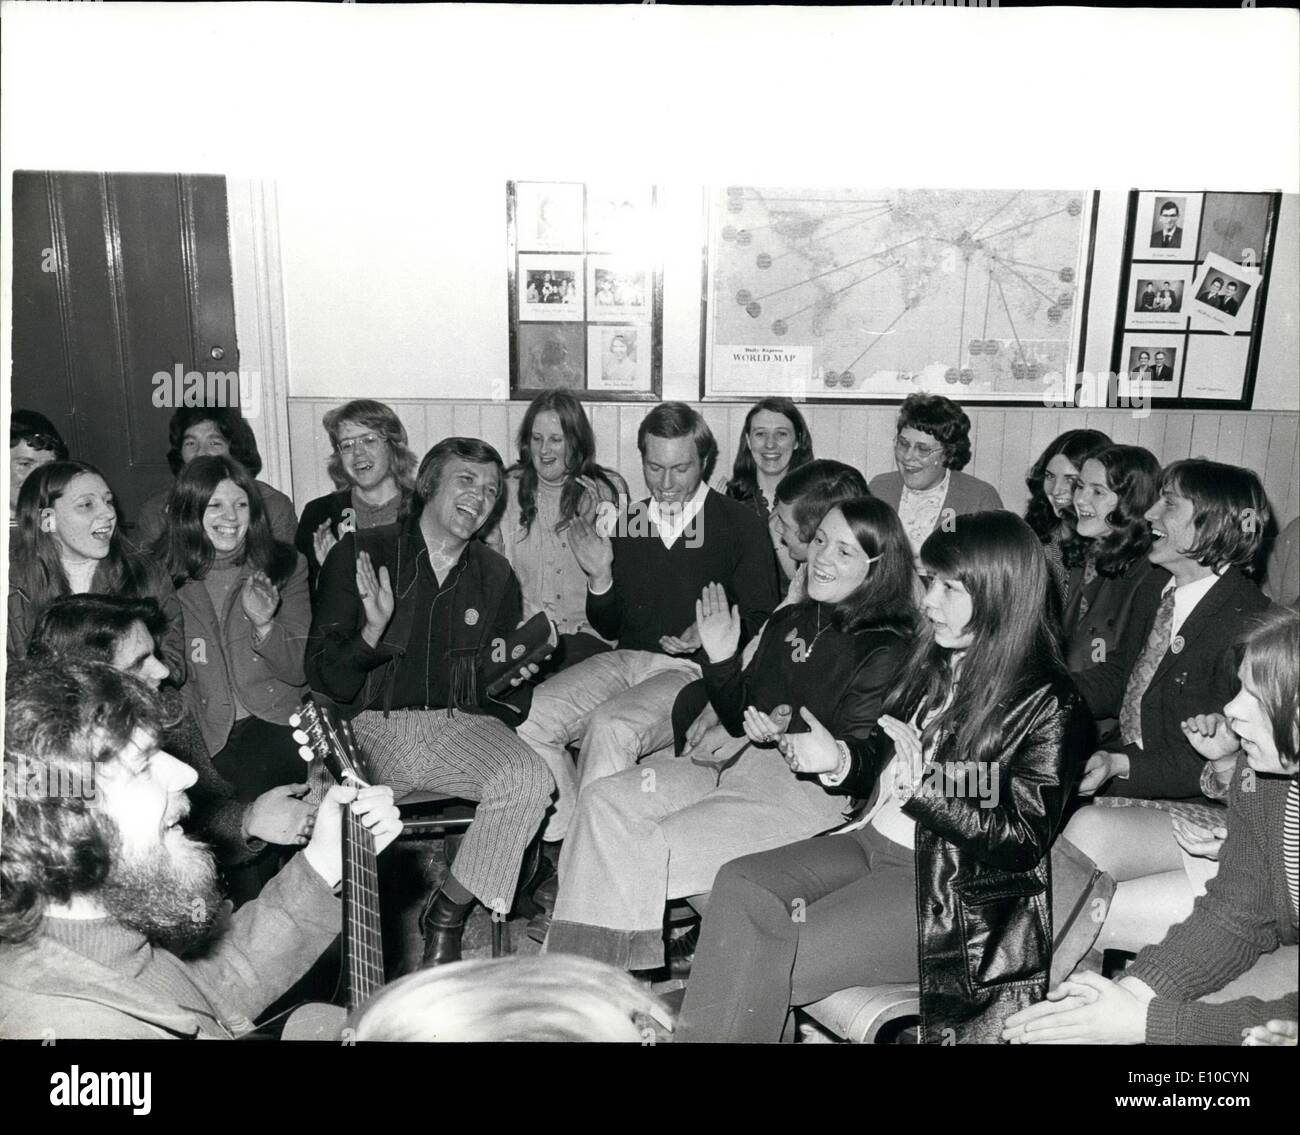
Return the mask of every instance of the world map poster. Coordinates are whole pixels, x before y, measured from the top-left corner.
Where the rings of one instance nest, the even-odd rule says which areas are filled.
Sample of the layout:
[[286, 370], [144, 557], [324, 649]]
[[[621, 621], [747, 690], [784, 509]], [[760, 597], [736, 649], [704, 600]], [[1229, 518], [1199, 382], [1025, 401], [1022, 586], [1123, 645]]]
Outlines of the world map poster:
[[736, 398], [779, 394], [799, 398], [895, 400], [917, 391], [944, 393], [969, 401], [1037, 402], [1076, 373], [1096, 198], [1089, 191], [778, 188], [733, 186], [710, 193], [704, 396]]

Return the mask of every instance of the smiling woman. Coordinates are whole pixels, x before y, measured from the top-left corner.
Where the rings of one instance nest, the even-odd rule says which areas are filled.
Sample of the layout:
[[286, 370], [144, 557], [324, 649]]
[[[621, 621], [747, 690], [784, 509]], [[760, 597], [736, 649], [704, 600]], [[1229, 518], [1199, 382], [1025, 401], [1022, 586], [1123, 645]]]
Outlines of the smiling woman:
[[96, 468], [83, 462], [61, 461], [40, 466], [29, 475], [19, 496], [16, 531], [11, 549], [7, 642], [10, 659], [22, 658], [34, 622], [50, 600], [66, 594], [95, 593], [155, 598], [169, 621], [161, 651], [174, 683], [184, 681], [184, 635], [180, 605], [165, 572], [152, 557], [130, 551], [121, 534], [112, 491]]

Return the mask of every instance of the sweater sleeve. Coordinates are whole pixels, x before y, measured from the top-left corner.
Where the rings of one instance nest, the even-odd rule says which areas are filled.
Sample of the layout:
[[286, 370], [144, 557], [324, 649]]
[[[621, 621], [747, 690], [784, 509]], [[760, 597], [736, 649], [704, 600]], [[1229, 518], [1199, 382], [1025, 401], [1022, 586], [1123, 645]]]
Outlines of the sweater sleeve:
[[719, 721], [732, 737], [744, 736], [744, 709], [753, 702], [750, 693], [750, 679], [766, 661], [768, 645], [780, 636], [780, 631], [773, 631], [773, 621], [769, 620], [765, 625], [749, 666], [743, 666], [742, 653], [739, 649], [730, 657], [715, 663], [707, 660], [707, 654], [702, 653], [703, 661], [701, 671], [710, 702], [718, 716]]
[[604, 593], [594, 594], [588, 586], [585, 606], [587, 619], [602, 638], [612, 641], [619, 639], [622, 627], [624, 604], [617, 566], [619, 554], [632, 555], [634, 550], [628, 538], [613, 537], [615, 565], [612, 585]]
[[970, 791], [970, 762], [938, 763], [930, 767], [942, 771], [946, 780], [953, 770], [961, 770], [967, 781], [937, 792], [925, 786], [903, 805], [903, 812], [956, 847], [994, 868], [1009, 871], [1028, 871], [1044, 858], [1061, 826], [1065, 808], [1072, 796], [1086, 756], [1088, 729], [1086, 710], [1078, 696], [1050, 694], [1038, 707], [1009, 761], [999, 763], [996, 795], [991, 800]]
[[308, 642], [305, 667], [308, 684], [315, 690], [343, 704], [351, 703], [363, 687], [367, 674], [390, 659], [391, 651], [382, 645], [372, 649], [364, 640], [361, 633], [365, 623], [364, 610], [356, 589], [356, 561], [355, 536], [348, 534], [329, 552], [318, 579], [315, 611]]
[[[1216, 1030], [1215, 1019], [1222, 1020], [1221, 1043], [1240, 1043], [1240, 1027], [1261, 1024], [1276, 1012], [1256, 1018], [1259, 1007], [1234, 1001], [1216, 1005], [1184, 1004], [1221, 988], [1253, 966], [1261, 956], [1276, 949], [1281, 941], [1273, 904], [1271, 870], [1281, 869], [1281, 848], [1272, 846], [1264, 827], [1268, 817], [1261, 799], [1246, 800], [1247, 777], [1237, 776], [1234, 782], [1227, 825], [1228, 835], [1222, 849], [1219, 869], [1185, 921], [1173, 927], [1160, 944], [1144, 948], [1125, 973], [1144, 982], [1161, 998], [1179, 1005], [1153, 1006], [1148, 1015], [1148, 1032], [1168, 1042]], [[1238, 1026], [1243, 1013], [1251, 1019]]]

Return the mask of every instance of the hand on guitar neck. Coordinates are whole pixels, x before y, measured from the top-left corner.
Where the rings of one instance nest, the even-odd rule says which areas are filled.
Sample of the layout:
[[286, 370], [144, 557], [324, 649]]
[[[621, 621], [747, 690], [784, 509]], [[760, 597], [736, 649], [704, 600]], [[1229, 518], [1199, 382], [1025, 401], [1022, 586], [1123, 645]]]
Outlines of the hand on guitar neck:
[[390, 786], [376, 785], [358, 789], [354, 786], [335, 785], [329, 791], [318, 812], [312, 837], [302, 853], [311, 865], [330, 887], [335, 887], [341, 882], [343, 874], [342, 839], [342, 806], [349, 807], [374, 838], [375, 852], [381, 852], [401, 833], [403, 825]]

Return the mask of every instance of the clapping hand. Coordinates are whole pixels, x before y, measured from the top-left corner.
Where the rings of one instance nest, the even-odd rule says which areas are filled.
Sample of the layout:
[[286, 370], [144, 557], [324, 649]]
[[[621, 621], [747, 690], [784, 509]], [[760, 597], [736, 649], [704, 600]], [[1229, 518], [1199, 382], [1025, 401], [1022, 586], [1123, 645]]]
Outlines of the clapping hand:
[[893, 791], [896, 796], [906, 799], [913, 797], [922, 777], [924, 765], [924, 757], [921, 735], [913, 725], [883, 714], [878, 720], [879, 727], [894, 741], [895, 754]]
[[739, 646], [741, 623], [738, 606], [730, 606], [724, 587], [716, 582], [705, 585], [697, 602], [695, 627], [699, 638], [711, 662], [720, 662], [733, 656]]
[[270, 625], [279, 606], [280, 598], [278, 589], [264, 572], [255, 572], [244, 580], [240, 595], [243, 611], [257, 630], [264, 631]]
[[313, 550], [318, 565], [323, 565], [328, 554], [338, 541], [334, 533], [331, 520], [327, 517], [315, 530], [313, 534]]
[[365, 616], [365, 626], [361, 634], [369, 646], [374, 647], [382, 636], [393, 613], [395, 602], [388, 568], [382, 565], [376, 574], [368, 552], [362, 551], [357, 553], [356, 581], [357, 593], [363, 605]]
[[610, 539], [599, 534], [591, 521], [577, 515], [571, 522], [567, 531], [570, 547], [579, 565], [588, 577], [589, 586], [596, 590], [603, 590], [612, 579], [613, 549]]
[[809, 732], [791, 734], [786, 731], [781, 737], [779, 743], [780, 750], [792, 772], [799, 774], [820, 774], [834, 771], [840, 762], [840, 751], [833, 736], [807, 707], [800, 707], [801, 718], [809, 725]]

